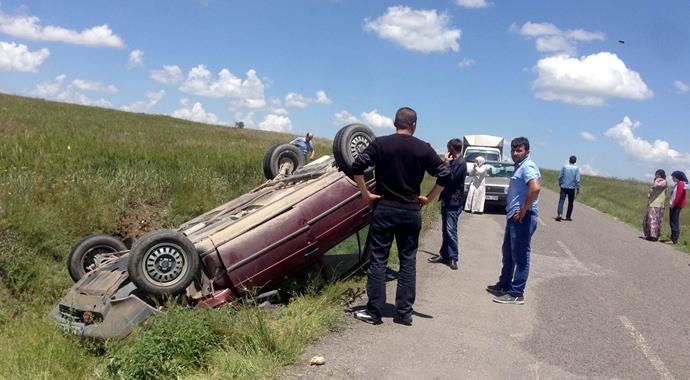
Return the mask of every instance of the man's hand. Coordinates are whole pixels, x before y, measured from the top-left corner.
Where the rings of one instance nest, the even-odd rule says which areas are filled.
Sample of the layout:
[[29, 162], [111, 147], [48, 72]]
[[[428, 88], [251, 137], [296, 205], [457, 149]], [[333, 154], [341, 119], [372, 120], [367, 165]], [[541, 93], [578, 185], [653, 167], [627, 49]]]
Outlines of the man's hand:
[[580, 193], [580, 189], [578, 189], [580, 188], [576, 189], [576, 195], [579, 195]]
[[382, 196], [377, 194], [372, 193], [368, 191], [366, 192], [362, 192], [362, 198], [369, 203], [370, 207], [371, 206], [377, 201], [382, 198]]
[[523, 208], [519, 208], [521, 209], [516, 213], [513, 216], [513, 220], [518, 222], [522, 222], [527, 212], [527, 210]]
[[417, 197], [419, 201], [422, 206], [429, 204], [432, 201], [426, 196], [421, 196], [421, 195]]

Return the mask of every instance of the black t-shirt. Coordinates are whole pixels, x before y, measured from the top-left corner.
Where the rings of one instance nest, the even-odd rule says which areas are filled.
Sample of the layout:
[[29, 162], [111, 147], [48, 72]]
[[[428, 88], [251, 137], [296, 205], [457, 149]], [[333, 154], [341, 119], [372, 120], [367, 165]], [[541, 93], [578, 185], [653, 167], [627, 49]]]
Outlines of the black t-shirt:
[[395, 133], [390, 135], [376, 138], [357, 158], [353, 164], [352, 169], [353, 175], [362, 175], [367, 167], [375, 166], [376, 188], [376, 193], [382, 195], [384, 203], [402, 208], [419, 209], [420, 205], [417, 197], [420, 193], [420, 185], [423, 179], [425, 171], [437, 178], [437, 183], [444, 187], [450, 184], [452, 178], [448, 167], [429, 144], [413, 136]]
[[448, 165], [452, 175], [452, 180], [444, 189], [440, 195], [439, 199], [443, 200], [446, 206], [460, 206], [463, 204], [465, 179], [467, 174], [467, 166], [464, 158], [459, 158], [450, 161]]

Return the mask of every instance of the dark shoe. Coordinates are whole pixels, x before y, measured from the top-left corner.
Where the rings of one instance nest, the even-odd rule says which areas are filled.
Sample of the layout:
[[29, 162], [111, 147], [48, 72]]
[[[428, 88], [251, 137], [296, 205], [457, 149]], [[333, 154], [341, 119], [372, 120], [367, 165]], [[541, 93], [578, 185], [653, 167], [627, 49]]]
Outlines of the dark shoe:
[[458, 269], [457, 260], [450, 260], [448, 264], [448, 265], [452, 270], [456, 270]]
[[509, 294], [505, 294], [501, 296], [499, 296], [494, 298], [493, 301], [494, 302], [502, 304], [516, 304], [520, 305], [524, 304], [524, 297], [522, 296], [517, 297]]
[[444, 263], [444, 264], [448, 261], [440, 255], [439, 255], [431, 257], [427, 261], [430, 263]]
[[563, 219], [562, 218], [560, 215], [556, 217], [555, 220], [559, 222]]
[[354, 311], [353, 316], [354, 318], [367, 323], [374, 325], [378, 325], [383, 323], [380, 317], [375, 317], [377, 316], [372, 315], [366, 310], [364, 310]]
[[508, 293], [508, 289], [504, 288], [498, 283], [494, 284], [496, 285], [491, 285], [487, 286], [486, 291], [496, 296], [501, 296]]
[[572, 221], [572, 218], [568, 217], [567, 217], [563, 220], [568, 221]]
[[412, 317], [404, 318], [399, 316], [395, 316], [393, 319], [393, 321], [394, 323], [403, 325], [408, 326], [412, 326]]

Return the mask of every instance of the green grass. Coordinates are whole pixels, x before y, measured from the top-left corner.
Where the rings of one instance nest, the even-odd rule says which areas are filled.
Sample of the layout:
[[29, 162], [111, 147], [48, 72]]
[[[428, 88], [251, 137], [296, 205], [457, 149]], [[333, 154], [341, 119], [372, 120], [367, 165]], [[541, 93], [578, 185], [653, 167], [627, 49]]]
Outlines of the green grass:
[[[645, 183], [634, 180], [627, 180], [584, 175], [582, 179], [581, 192], [577, 197], [577, 201], [599, 210], [635, 227], [640, 230], [642, 236], [642, 221], [647, 205], [647, 200], [646, 196], [652, 183]], [[680, 224], [681, 230], [679, 243], [675, 247], [680, 250], [690, 254], [690, 214], [687, 210], [681, 212]], [[559, 192], [558, 181], [558, 171], [548, 170], [542, 170], [542, 186], [550, 189]], [[670, 234], [668, 206], [666, 207], [661, 234], [662, 238], [668, 238]], [[541, 206], [548, 210], [549, 205]], [[555, 210], [556, 205], [552, 205], [553, 209]]]
[[[98, 342], [63, 334], [46, 316], [71, 284], [64, 261], [72, 244], [88, 233], [108, 233], [122, 238], [137, 237], [148, 231], [176, 226], [263, 183], [262, 159], [265, 149], [275, 143], [289, 141], [290, 135], [204, 125], [161, 116], [143, 115], [4, 95], [0, 94], [0, 300], [0, 341], [8, 342], [0, 347], [0, 378], [90, 379], [95, 378], [269, 378], [279, 376], [281, 369], [296, 360], [306, 345], [343, 325], [346, 317], [343, 308], [353, 290], [363, 288], [363, 278], [328, 285], [317, 292], [314, 286], [275, 314], [247, 305], [204, 311], [171, 305], [163, 316], [151, 319], [125, 340]], [[330, 140], [316, 139], [317, 153], [330, 151]]]

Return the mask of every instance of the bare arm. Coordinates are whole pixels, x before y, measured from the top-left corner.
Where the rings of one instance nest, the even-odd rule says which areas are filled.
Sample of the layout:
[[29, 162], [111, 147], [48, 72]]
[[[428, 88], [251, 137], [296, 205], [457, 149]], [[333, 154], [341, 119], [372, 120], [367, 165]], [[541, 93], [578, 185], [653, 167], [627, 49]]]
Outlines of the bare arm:
[[435, 184], [431, 191], [425, 196], [418, 196], [418, 199], [422, 205], [425, 205], [431, 202], [441, 193], [444, 188], [444, 187], [437, 184]]
[[371, 193], [366, 185], [363, 175], [354, 175], [354, 179], [362, 195], [362, 198], [366, 200], [371, 206], [375, 201], [383, 197], [380, 195]]

